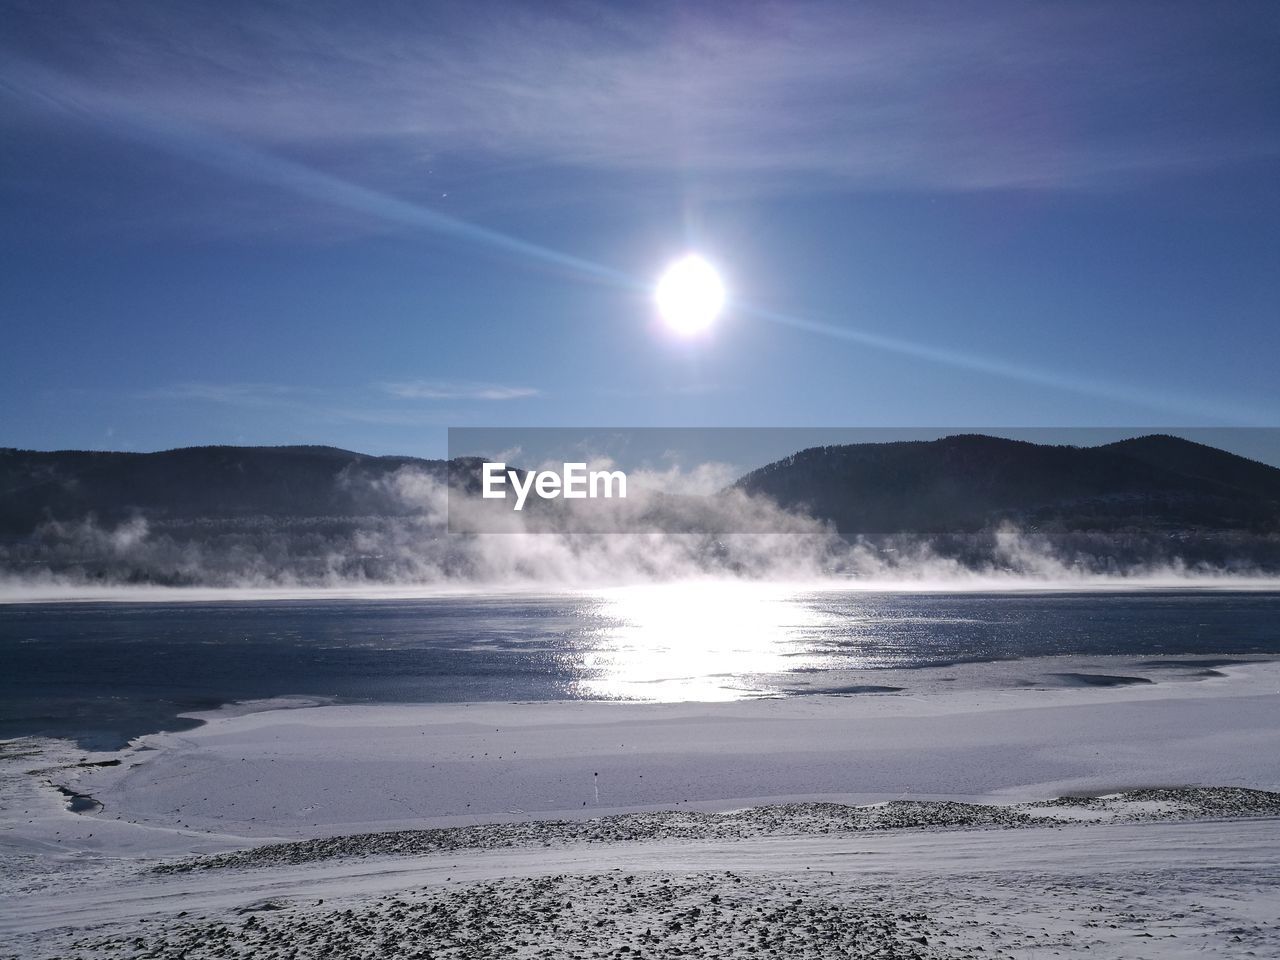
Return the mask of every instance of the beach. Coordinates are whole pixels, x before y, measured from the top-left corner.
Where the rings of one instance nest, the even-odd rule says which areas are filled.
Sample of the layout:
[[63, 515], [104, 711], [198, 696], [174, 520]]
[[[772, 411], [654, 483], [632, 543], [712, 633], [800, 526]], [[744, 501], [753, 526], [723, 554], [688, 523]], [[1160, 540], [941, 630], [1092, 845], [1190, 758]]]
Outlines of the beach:
[[[123, 751], [90, 753], [64, 741], [26, 739], [5, 743], [3, 823], [4, 901], [0, 929], [11, 956], [374, 955], [385, 938], [416, 945], [406, 956], [509, 956], [700, 955], [899, 956], [1068, 955], [1089, 945], [1089, 956], [1267, 955], [1280, 942], [1275, 914], [1280, 774], [1280, 666], [1266, 660], [1057, 658], [986, 670], [987, 684], [974, 684], [959, 667], [932, 668], [907, 692], [859, 692], [714, 703], [561, 702], [367, 705], [278, 700], [211, 710], [196, 729], [142, 736]], [[1001, 669], [1048, 679], [1034, 684], [994, 683]]]

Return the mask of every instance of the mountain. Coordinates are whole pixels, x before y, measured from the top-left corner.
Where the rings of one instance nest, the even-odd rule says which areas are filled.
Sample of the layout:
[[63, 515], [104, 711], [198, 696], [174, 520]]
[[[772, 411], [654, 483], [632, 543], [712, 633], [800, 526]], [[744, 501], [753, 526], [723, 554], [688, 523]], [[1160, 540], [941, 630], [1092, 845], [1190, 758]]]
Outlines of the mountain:
[[[958, 435], [934, 441], [847, 445], [808, 449], [749, 473], [716, 498], [660, 496], [622, 508], [623, 523], [699, 536], [663, 547], [727, 569], [754, 569], [794, 543], [764, 544], [741, 558], [724, 534], [813, 528], [762, 504], [743, 505], [737, 493], [755, 494], [834, 524], [839, 532], [892, 559], [922, 542], [934, 555], [975, 567], [1010, 563], [994, 530], [1011, 523], [1026, 534], [1053, 534], [1051, 550], [1063, 564], [1104, 573], [1146, 564], [1184, 563], [1222, 571], [1280, 570], [1280, 469], [1171, 436], [1146, 436], [1098, 447], [1050, 446], [978, 435]], [[184, 584], [383, 582], [505, 576], [536, 568], [543, 554], [503, 538], [447, 537], [444, 528], [443, 481], [478, 491], [481, 461], [369, 456], [329, 447], [199, 447], [144, 454], [0, 449], [0, 571], [35, 577], [67, 577], [78, 582]], [[532, 529], [576, 530], [563, 500], [531, 503], [522, 520]], [[603, 531], [618, 529], [605, 511]], [[655, 570], [668, 553], [656, 550]]]
[[[1269, 533], [1280, 531], [1280, 469], [1167, 434], [1144, 436], [1096, 447], [1053, 446], [966, 433], [932, 441], [854, 444], [807, 449], [744, 475], [733, 487], [831, 521], [845, 533], [952, 533], [991, 529], [1007, 520], [1025, 529], [1050, 531], [1203, 530]], [[269, 520], [289, 521], [414, 515], [421, 506], [391, 482], [404, 470], [444, 480], [450, 463], [399, 456], [371, 456], [324, 446], [255, 447], [207, 446], [148, 453], [0, 450], [0, 536], [25, 537], [50, 521], [118, 524], [140, 515], [153, 525]], [[455, 462], [453, 479], [473, 488], [478, 484], [478, 462]]]
[[1115, 452], [1127, 457], [1186, 476], [1207, 479], [1242, 493], [1249, 493], [1274, 500], [1278, 490], [1277, 477], [1280, 473], [1277, 468], [1205, 445], [1169, 435], [1147, 435], [1107, 445], [1099, 449]]
[[407, 466], [443, 478], [446, 462], [394, 456], [375, 457], [324, 446], [257, 447], [207, 446], [148, 453], [69, 451], [47, 452], [0, 449], [0, 536], [26, 536], [48, 521], [77, 522], [91, 516], [101, 523], [115, 524], [139, 515], [158, 523], [256, 518], [338, 518], [371, 515], [394, 515], [409, 512], [402, 498], [380, 495], [380, 483]]
[[980, 435], [957, 435], [933, 441], [858, 444], [807, 449], [749, 473], [733, 485], [741, 491], [770, 497], [784, 507], [804, 510], [835, 523], [841, 533], [961, 533], [988, 530], [1006, 522], [1041, 532], [1235, 532], [1268, 534], [1280, 532], [1280, 469], [1197, 443], [1166, 435], [1145, 436], [1097, 447], [1052, 446]]

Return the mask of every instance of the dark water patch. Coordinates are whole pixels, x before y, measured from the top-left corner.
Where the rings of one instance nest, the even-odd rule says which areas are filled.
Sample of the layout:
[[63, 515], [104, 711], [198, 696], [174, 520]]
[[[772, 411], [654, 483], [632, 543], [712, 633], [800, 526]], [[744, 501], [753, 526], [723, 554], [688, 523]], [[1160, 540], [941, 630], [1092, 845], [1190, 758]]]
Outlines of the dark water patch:
[[55, 789], [61, 794], [67, 798], [67, 807], [71, 812], [80, 813], [89, 813], [101, 811], [104, 807], [102, 803], [88, 794], [79, 793], [64, 786], [54, 784]]
[[[147, 697], [133, 698], [129, 696], [93, 691], [77, 696], [67, 689], [44, 698], [29, 693], [12, 697], [0, 704], [0, 738], [29, 736], [72, 739], [81, 749], [96, 752], [116, 751], [125, 747], [136, 737], [159, 732], [183, 732], [203, 726], [203, 720], [181, 715], [186, 713], [214, 710], [226, 704], [228, 699], [204, 697], [187, 699]], [[83, 681], [80, 688], [92, 687], [92, 681]]]
[[1064, 673], [1053, 673], [1046, 675], [1062, 681], [1060, 685], [1068, 686], [1113, 687], [1146, 684], [1154, 684], [1153, 680], [1144, 677], [1066, 672]]

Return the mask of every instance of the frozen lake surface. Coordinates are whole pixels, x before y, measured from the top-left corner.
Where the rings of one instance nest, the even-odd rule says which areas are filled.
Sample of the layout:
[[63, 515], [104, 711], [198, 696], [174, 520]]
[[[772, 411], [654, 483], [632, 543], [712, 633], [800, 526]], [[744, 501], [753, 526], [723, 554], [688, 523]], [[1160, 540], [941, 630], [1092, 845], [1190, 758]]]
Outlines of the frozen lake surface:
[[192, 725], [177, 714], [240, 700], [296, 695], [343, 702], [503, 702], [527, 700], [617, 699], [680, 702], [829, 693], [864, 694], [912, 687], [918, 667], [955, 664], [961, 680], [981, 677], [1012, 685], [1147, 682], [1142, 677], [1072, 669], [1021, 677], [1015, 664], [1032, 658], [1118, 656], [1166, 658], [1163, 667], [1189, 672], [1213, 670], [1224, 657], [1280, 653], [1280, 593], [1199, 591], [953, 593], [870, 593], [848, 590], [803, 591], [759, 584], [691, 584], [538, 595], [451, 596], [419, 599], [322, 599], [195, 603], [0, 604], [0, 738], [36, 734], [75, 737], [86, 745], [113, 746], [142, 733]]

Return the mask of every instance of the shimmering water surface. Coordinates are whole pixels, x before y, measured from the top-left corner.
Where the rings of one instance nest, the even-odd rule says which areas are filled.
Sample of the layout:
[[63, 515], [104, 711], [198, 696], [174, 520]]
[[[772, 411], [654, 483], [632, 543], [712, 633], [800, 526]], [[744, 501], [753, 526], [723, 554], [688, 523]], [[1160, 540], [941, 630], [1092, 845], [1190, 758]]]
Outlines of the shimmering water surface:
[[834, 691], [853, 672], [1063, 655], [1224, 655], [1280, 653], [1280, 593], [1214, 591], [1117, 593], [881, 594], [850, 591], [795, 592], [765, 586], [699, 585], [618, 589], [584, 594], [446, 597], [411, 600], [315, 600], [191, 603], [0, 604], [0, 738], [39, 733], [74, 736], [87, 744], [114, 744], [141, 733], [190, 725], [176, 715], [233, 701], [290, 695], [383, 702], [494, 701], [594, 698], [710, 700]]

